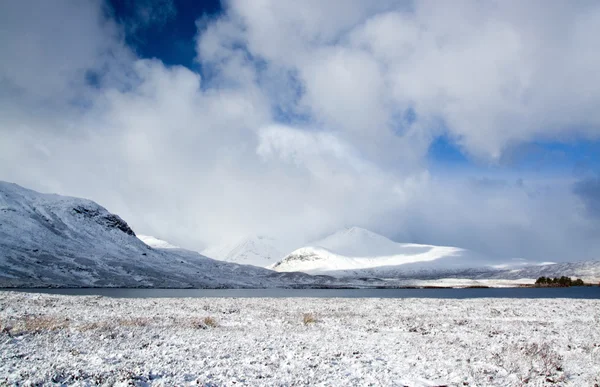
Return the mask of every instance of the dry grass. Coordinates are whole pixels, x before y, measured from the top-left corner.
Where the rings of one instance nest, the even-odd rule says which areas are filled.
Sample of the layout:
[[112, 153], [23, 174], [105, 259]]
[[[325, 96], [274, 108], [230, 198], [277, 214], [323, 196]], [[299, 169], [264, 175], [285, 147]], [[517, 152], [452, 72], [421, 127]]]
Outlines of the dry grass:
[[203, 323], [207, 326], [213, 328], [215, 328], [219, 326], [218, 322], [212, 317], [208, 316], [203, 319]]
[[193, 328], [200, 329], [217, 328], [219, 325], [218, 321], [214, 318], [210, 316], [208, 316], [201, 319], [194, 319], [191, 321], [191, 325]]
[[84, 332], [94, 330], [102, 330], [109, 329], [110, 327], [107, 323], [101, 322], [93, 322], [89, 323], [86, 323], [78, 326], [77, 329], [82, 332]]
[[66, 318], [61, 318], [53, 316], [35, 316], [27, 315], [13, 321], [2, 321], [1, 326], [1, 331], [10, 335], [33, 334], [60, 330], [68, 328], [71, 324], [70, 320]]
[[532, 380], [539, 376], [544, 376], [547, 383], [551, 384], [562, 383], [565, 379], [565, 375], [563, 371], [562, 359], [560, 355], [550, 347], [548, 343], [530, 343], [520, 346], [512, 346], [504, 348], [502, 352], [498, 353], [493, 356], [497, 365], [503, 368], [510, 374], [514, 374], [518, 376], [523, 384], [527, 384]]
[[135, 317], [135, 318], [126, 319], [122, 319], [118, 321], [116, 325], [123, 327], [145, 327], [151, 325], [152, 319], [148, 318], [139, 317]]
[[314, 314], [312, 313], [304, 313], [303, 316], [303, 324], [306, 325], [313, 324], [317, 322], [317, 320]]

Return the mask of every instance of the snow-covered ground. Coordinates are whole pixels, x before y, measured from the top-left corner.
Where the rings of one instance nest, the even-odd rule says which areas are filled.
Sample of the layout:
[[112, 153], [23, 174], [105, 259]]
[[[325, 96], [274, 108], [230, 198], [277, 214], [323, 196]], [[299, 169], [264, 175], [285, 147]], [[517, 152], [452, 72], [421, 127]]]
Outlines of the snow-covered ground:
[[600, 381], [600, 300], [529, 299], [478, 299], [464, 300], [412, 299], [241, 299], [228, 298], [150, 299], [120, 299], [0, 292], [0, 385], [92, 385], [185, 385], [226, 386], [241, 385], [264, 386], [280, 385], [485, 386], [550, 385], [593, 386]]
[[447, 287], [452, 288], [475, 287], [491, 287], [495, 288], [516, 287], [524, 285], [532, 285], [535, 283], [535, 279], [527, 278], [521, 278], [512, 280], [500, 279], [481, 279], [477, 280], [465, 278], [440, 278], [442, 279], [426, 280], [408, 280], [404, 281], [405, 286], [426, 287]]

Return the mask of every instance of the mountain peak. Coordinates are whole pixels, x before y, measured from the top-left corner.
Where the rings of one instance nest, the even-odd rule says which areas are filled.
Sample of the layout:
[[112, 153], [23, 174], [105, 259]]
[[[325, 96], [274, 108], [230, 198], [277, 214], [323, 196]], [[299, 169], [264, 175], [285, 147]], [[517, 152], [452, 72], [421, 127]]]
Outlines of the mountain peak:
[[288, 250], [284, 249], [280, 241], [269, 236], [263, 235], [251, 235], [237, 240], [233, 242], [212, 246], [202, 251], [202, 254], [215, 259], [242, 264], [247, 264], [262, 267], [266, 267], [283, 258]]
[[349, 234], [365, 234], [369, 235], [373, 234], [374, 235], [379, 235], [367, 229], [361, 227], [355, 226], [351, 226], [353, 227], [347, 227], [345, 228], [345, 232]]
[[397, 249], [397, 244], [389, 239], [372, 231], [359, 227], [350, 227], [341, 230], [313, 243], [312, 246], [320, 247], [349, 256], [380, 255], [386, 255]]

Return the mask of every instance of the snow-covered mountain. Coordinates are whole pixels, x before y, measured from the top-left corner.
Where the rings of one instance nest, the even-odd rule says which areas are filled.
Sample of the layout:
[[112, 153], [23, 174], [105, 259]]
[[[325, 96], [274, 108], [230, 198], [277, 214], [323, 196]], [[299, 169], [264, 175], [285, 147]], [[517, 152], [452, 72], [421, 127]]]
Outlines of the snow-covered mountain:
[[490, 259], [472, 251], [455, 247], [399, 243], [365, 229], [354, 227], [339, 231], [308, 246], [296, 250], [269, 268], [280, 272], [297, 271], [314, 274], [325, 274], [346, 279], [355, 278], [376, 278], [387, 279], [389, 283], [399, 280], [398, 284], [402, 285], [404, 280], [421, 279], [437, 279], [448, 278], [504, 280], [536, 279], [541, 276], [552, 277], [569, 276], [593, 283], [600, 281], [600, 261], [571, 262], [550, 264], [542, 264], [521, 259], [507, 260]]
[[291, 249], [287, 250], [284, 244], [280, 241], [267, 236], [252, 236], [230, 243], [223, 244], [207, 248], [201, 252], [205, 256], [228, 262], [251, 265], [262, 267], [266, 267], [275, 263], [282, 259]]
[[396, 278], [427, 275], [434, 273], [450, 273], [458, 270], [489, 271], [494, 269], [495, 265], [501, 265], [471, 251], [456, 247], [440, 246], [405, 243], [397, 243], [383, 236], [359, 227], [352, 227], [337, 232], [309, 246], [296, 250], [274, 265], [270, 266], [273, 270], [282, 272], [297, 271], [314, 274], [318, 273], [344, 277], [370, 276]]
[[134, 232], [124, 220], [94, 202], [88, 200], [51, 194], [42, 194], [11, 183], [0, 182], [0, 287], [52, 286], [73, 287], [89, 286], [100, 287], [255, 287], [298, 286], [328, 283], [330, 278], [315, 278], [297, 272], [285, 275], [257, 267], [240, 265], [213, 260], [194, 252], [176, 248], [169, 244], [159, 243], [154, 239], [145, 239], [149, 243], [168, 248], [152, 248], [137, 238]]

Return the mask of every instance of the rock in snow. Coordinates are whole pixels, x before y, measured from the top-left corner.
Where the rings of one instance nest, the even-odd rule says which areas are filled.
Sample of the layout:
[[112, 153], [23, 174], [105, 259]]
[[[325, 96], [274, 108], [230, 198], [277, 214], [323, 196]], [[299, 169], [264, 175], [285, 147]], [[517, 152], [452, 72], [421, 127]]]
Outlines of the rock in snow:
[[97, 287], [154, 287], [177, 288], [194, 287], [198, 288], [241, 287], [270, 287], [301, 286], [328, 283], [330, 279], [323, 277], [317, 278], [297, 273], [286, 275], [257, 267], [240, 265], [213, 260], [194, 252], [162, 245], [155, 249], [142, 242], [124, 220], [92, 201], [83, 199], [50, 194], [42, 194], [11, 183], [0, 182], [0, 287], [26, 286]]

